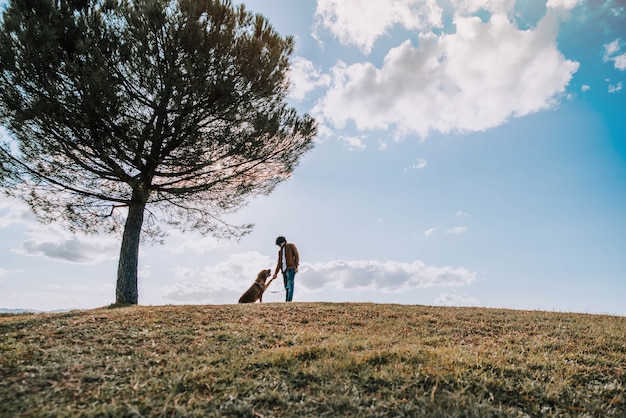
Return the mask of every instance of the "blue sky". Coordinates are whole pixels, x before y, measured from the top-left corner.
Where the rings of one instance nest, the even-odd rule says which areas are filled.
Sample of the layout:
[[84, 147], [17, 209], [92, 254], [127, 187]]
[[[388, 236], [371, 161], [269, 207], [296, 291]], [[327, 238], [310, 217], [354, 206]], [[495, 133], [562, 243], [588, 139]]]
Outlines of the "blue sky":
[[[228, 220], [237, 223], [255, 223], [254, 231], [237, 243], [172, 232], [162, 245], [143, 245], [140, 256], [139, 304], [234, 304], [262, 268], [275, 268], [275, 239], [280, 233], [299, 246], [302, 264], [296, 282], [294, 301], [367, 302], [536, 309], [626, 315], [626, 92], [626, 11], [623, 1], [587, 2], [573, 0], [499, 1], [380, 0], [256, 0], [244, 2], [248, 9], [265, 15], [281, 35], [295, 35], [290, 102], [300, 111], [314, 114], [321, 126], [314, 150], [305, 155], [293, 176], [268, 196], [255, 199]], [[114, 236], [73, 236], [53, 225], [40, 225], [20, 203], [0, 197], [0, 308], [62, 309], [103, 307], [114, 301], [119, 240]], [[276, 281], [265, 295], [265, 302], [281, 302], [285, 295]]]

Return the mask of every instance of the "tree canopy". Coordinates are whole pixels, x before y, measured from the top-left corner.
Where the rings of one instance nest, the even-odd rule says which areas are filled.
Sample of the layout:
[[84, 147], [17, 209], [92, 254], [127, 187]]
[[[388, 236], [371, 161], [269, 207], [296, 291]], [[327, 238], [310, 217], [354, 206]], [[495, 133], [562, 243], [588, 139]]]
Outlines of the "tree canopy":
[[287, 104], [289, 59], [294, 50], [294, 38], [280, 36], [264, 17], [224, 0], [12, 0], [3, 14], [0, 29], [0, 123], [7, 128], [11, 139], [0, 144], [0, 186], [7, 193], [25, 200], [42, 221], [62, 221], [70, 230], [92, 232], [123, 232], [117, 281], [116, 304], [137, 303], [137, 261], [141, 231], [158, 236], [165, 226], [223, 237], [237, 237], [248, 231], [251, 225], [230, 226], [223, 216], [243, 206], [252, 196], [270, 193], [278, 183], [290, 177], [301, 156], [311, 148], [316, 129], [314, 118], [300, 114]]

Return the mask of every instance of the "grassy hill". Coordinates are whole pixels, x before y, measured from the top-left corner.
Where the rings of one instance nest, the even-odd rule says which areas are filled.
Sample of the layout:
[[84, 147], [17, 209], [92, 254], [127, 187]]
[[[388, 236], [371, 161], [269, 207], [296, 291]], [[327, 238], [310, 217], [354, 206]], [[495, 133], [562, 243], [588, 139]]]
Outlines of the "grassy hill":
[[156, 417], [197, 416], [286, 417], [303, 416], [453, 416], [474, 417], [547, 416], [626, 417], [626, 317], [466, 308], [446, 308], [398, 305], [354, 304], [278, 304], [135, 307], [52, 314], [0, 315], [0, 417], [61, 416], [133, 416]]

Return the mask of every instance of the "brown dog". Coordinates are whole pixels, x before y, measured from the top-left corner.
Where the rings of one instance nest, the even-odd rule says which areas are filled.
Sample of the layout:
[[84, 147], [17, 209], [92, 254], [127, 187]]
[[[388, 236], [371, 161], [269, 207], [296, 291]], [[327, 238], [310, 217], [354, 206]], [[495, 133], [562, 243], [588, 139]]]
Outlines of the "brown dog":
[[272, 279], [266, 284], [267, 279], [271, 274], [271, 269], [267, 269], [259, 272], [256, 280], [250, 287], [240, 298], [238, 302], [241, 303], [254, 303], [257, 299], [262, 304], [262, 297], [265, 290], [274, 279]]

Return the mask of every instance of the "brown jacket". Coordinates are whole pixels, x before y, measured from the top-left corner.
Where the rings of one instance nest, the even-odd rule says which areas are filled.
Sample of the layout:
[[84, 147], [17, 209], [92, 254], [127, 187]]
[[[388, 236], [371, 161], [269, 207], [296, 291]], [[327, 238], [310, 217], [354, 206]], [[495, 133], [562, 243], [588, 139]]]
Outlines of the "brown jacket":
[[[291, 243], [285, 243], [285, 249], [286, 263], [287, 269], [293, 269], [298, 268], [299, 262], [299, 254], [297, 249], [295, 245]], [[275, 270], [275, 274], [282, 270], [282, 256], [283, 252], [281, 247], [278, 252], [278, 260], [277, 265]]]

